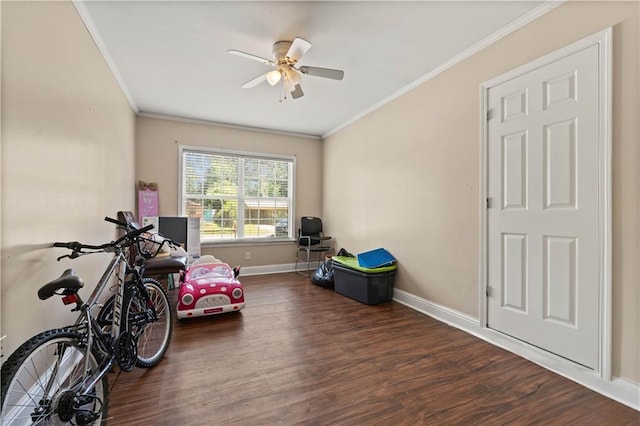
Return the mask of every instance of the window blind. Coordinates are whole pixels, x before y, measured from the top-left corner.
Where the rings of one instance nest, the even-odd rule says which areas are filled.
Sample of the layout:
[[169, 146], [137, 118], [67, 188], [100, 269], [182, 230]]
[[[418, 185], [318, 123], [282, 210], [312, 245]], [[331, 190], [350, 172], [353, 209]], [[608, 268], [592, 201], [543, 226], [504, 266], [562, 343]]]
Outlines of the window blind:
[[285, 239], [292, 238], [292, 233], [288, 226], [293, 204], [293, 173], [294, 159], [287, 157], [275, 157], [258, 154], [199, 149], [181, 149], [182, 184], [181, 189], [181, 210], [183, 215], [200, 217], [201, 238], [202, 242], [223, 240], [227, 241], [253, 239]]

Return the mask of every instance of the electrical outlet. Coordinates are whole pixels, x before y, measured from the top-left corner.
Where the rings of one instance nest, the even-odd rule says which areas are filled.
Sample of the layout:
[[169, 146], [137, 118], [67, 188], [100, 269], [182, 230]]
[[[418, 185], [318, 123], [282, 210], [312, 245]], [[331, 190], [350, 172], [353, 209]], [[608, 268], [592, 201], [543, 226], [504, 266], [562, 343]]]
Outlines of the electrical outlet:
[[251, 252], [247, 251], [246, 253], [245, 251], [245, 260], [251, 260]]

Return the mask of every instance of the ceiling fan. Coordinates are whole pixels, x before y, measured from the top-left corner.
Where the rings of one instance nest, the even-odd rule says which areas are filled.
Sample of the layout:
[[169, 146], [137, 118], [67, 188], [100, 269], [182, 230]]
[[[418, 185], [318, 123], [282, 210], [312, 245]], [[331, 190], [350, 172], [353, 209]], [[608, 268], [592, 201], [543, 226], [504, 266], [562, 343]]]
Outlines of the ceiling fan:
[[277, 68], [259, 76], [243, 84], [241, 88], [253, 88], [266, 80], [272, 87], [282, 80], [285, 89], [285, 93], [290, 93], [293, 99], [301, 98], [304, 94], [300, 85], [301, 77], [300, 73], [308, 75], [338, 80], [342, 80], [345, 71], [334, 69], [306, 66], [296, 66], [301, 57], [310, 49], [311, 43], [301, 38], [297, 37], [292, 41], [279, 41], [273, 44], [273, 52], [274, 60], [271, 60], [237, 50], [228, 50], [228, 53], [238, 56], [257, 61], [275, 68]]

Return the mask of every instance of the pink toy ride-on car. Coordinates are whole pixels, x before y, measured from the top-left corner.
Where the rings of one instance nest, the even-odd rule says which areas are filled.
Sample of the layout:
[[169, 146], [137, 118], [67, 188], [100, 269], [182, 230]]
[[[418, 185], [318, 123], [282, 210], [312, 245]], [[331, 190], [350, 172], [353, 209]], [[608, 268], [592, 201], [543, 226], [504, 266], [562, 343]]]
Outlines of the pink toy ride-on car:
[[178, 318], [180, 319], [239, 311], [245, 307], [244, 290], [242, 285], [237, 278], [239, 271], [239, 266], [234, 269], [214, 258], [215, 262], [209, 263], [196, 262], [186, 270], [183, 282], [179, 288], [177, 310]]

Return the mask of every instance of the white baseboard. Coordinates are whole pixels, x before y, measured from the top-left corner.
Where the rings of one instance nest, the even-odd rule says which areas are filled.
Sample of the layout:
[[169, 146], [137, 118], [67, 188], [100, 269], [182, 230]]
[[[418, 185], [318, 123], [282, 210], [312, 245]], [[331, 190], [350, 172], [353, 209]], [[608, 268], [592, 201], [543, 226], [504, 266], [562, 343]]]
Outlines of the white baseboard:
[[[295, 271], [295, 263], [290, 263], [288, 264], [265, 265], [261, 266], [249, 266], [241, 268], [241, 275], [249, 276], [252, 275], [259, 275], [280, 273], [293, 272]], [[306, 269], [304, 264], [299, 264], [298, 271], [305, 271]], [[314, 268], [309, 270], [315, 270], [315, 266]]]
[[553, 372], [567, 378], [607, 397], [617, 401], [634, 409], [640, 411], [640, 384], [621, 378], [614, 378], [610, 381], [603, 379], [594, 371], [557, 356], [488, 328], [482, 327], [478, 319], [450, 308], [438, 304], [398, 289], [394, 289], [394, 300], [409, 307], [497, 346], [516, 354]]

